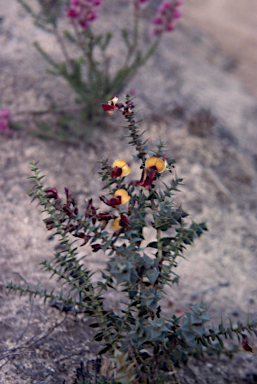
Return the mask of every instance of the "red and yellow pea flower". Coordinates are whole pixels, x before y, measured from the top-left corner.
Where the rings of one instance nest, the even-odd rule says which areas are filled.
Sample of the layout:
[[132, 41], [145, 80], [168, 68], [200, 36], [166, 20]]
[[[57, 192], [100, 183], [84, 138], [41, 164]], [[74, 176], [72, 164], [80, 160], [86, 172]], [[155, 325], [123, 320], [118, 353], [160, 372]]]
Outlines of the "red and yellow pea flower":
[[113, 220], [111, 224], [111, 228], [115, 230], [116, 231], [123, 229], [123, 230], [129, 227], [130, 227], [130, 223], [127, 217], [123, 214], [121, 214], [121, 215]]
[[162, 173], [166, 168], [165, 162], [160, 158], [156, 157], [150, 157], [146, 159], [145, 164], [145, 168], [148, 169], [155, 169], [158, 173]]
[[125, 160], [121, 159], [117, 159], [113, 164], [111, 175], [111, 178], [119, 177], [119, 176], [123, 177], [128, 175], [129, 173], [130, 175], [130, 168], [126, 162]]
[[99, 197], [101, 201], [102, 201], [106, 204], [114, 208], [115, 208], [119, 205], [126, 204], [130, 199], [131, 198], [128, 193], [125, 189], [117, 189], [114, 195], [115, 196], [108, 200], [105, 196], [101, 196]]
[[[161, 159], [157, 157], [149, 157], [145, 162], [145, 168], [143, 169], [140, 181], [132, 181], [131, 184], [139, 186], [143, 186], [144, 188], [148, 190], [151, 186], [156, 177], [156, 172], [161, 173], [165, 170], [166, 170], [166, 166], [165, 162]], [[148, 174], [147, 175], [147, 170], [150, 170]]]
[[119, 199], [120, 199], [120, 204], [126, 204], [130, 199], [131, 198], [128, 193], [125, 189], [120, 189], [116, 190], [116, 191], [114, 195]]
[[103, 111], [110, 115], [114, 115], [112, 114], [117, 110], [121, 109], [125, 106], [121, 103], [117, 103], [119, 97], [115, 96], [110, 100], [109, 99], [108, 104], [102, 104], [102, 107]]

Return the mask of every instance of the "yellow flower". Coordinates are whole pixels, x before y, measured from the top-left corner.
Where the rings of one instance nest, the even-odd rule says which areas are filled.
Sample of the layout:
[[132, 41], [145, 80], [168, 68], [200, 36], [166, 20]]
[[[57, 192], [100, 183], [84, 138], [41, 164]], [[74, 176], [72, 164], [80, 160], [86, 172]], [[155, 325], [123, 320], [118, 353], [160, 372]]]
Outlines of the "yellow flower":
[[146, 169], [153, 168], [155, 168], [159, 173], [163, 172], [166, 168], [165, 162], [161, 159], [157, 157], [150, 157], [145, 161], [145, 165]]
[[118, 159], [113, 163], [113, 167], [111, 175], [112, 178], [122, 176], [122, 177], [127, 176], [130, 172], [130, 168], [126, 162], [126, 161], [122, 159]]
[[118, 230], [122, 228], [119, 224], [121, 217], [117, 217], [117, 218], [113, 220], [111, 224], [111, 228], [114, 230]]
[[116, 191], [114, 195], [116, 196], [114, 197], [120, 198], [120, 204], [124, 204], [128, 202], [130, 200], [130, 196], [128, 195], [127, 191], [123, 189], [120, 189]]

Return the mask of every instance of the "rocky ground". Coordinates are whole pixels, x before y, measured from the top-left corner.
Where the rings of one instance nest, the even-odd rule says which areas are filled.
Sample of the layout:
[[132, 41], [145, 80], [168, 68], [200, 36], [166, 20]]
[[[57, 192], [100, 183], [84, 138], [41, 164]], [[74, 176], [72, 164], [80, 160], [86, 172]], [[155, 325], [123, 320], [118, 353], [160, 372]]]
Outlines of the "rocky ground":
[[[220, 48], [214, 35], [208, 35], [190, 21], [190, 17], [182, 20], [176, 32], [164, 38], [157, 53], [131, 83], [129, 87], [136, 89], [138, 106], [144, 119], [142, 126], [153, 141], [160, 137], [168, 140], [167, 145], [177, 161], [176, 173], [185, 179], [185, 184], [177, 198], [195, 221], [206, 220], [209, 230], [186, 254], [188, 260], [181, 260], [178, 272], [181, 277], [179, 287], [167, 292], [169, 298], [164, 305], [167, 314], [178, 309], [184, 311], [192, 304], [202, 299], [211, 303], [210, 314], [214, 323], [218, 323], [222, 315], [225, 324], [229, 314], [234, 323], [256, 317], [257, 227], [256, 180], [257, 158], [257, 139], [256, 134], [257, 102], [247, 85], [240, 80], [232, 59], [238, 60], [237, 55]], [[7, 296], [5, 288], [7, 281], [18, 282], [52, 287], [58, 284], [42, 272], [38, 263], [51, 257], [55, 243], [50, 241], [35, 204], [31, 204], [27, 195], [31, 182], [26, 179], [30, 172], [28, 162], [32, 160], [40, 160], [40, 167], [46, 175], [46, 184], [61, 191], [66, 186], [73, 192], [83, 208], [86, 199], [92, 196], [96, 199], [101, 186], [96, 174], [99, 159], [109, 156], [111, 163], [117, 156], [132, 160], [130, 152], [125, 146], [119, 116], [96, 128], [93, 142], [71, 145], [38, 139], [27, 134], [28, 129], [17, 133], [11, 138], [0, 136], [0, 210], [1, 232], [0, 277], [0, 339], [0, 383], [74, 383], [76, 368], [94, 358], [98, 347], [90, 342], [92, 333], [88, 325], [88, 320], [72, 313], [64, 314], [34, 298], [30, 304], [27, 298], [19, 298], [12, 293]], [[30, 45], [33, 40], [38, 40], [54, 55], [59, 56], [54, 39], [33, 27], [28, 16], [15, 1], [0, 0], [1, 17], [0, 34], [1, 53], [0, 62], [0, 107], [10, 109], [16, 121], [20, 121], [25, 128], [34, 127], [31, 111], [47, 109], [51, 97], [61, 104], [71, 104], [73, 96], [65, 83], [44, 73], [46, 64]], [[182, 383], [257, 383], [256, 355], [241, 351], [231, 362], [227, 357], [207, 358], [205, 362], [191, 361], [188, 367], [178, 370]], [[121, 26], [126, 18], [126, 7], [105, 7], [106, 18], [102, 26], [109, 24], [117, 28]], [[105, 261], [104, 255], [97, 253], [89, 257], [88, 266], [97, 270]], [[111, 54], [116, 55], [122, 51], [118, 41]], [[115, 298], [109, 297], [110, 305], [118, 308]], [[250, 344], [256, 346], [256, 339], [250, 339]], [[190, 2], [184, 11], [189, 13]]]

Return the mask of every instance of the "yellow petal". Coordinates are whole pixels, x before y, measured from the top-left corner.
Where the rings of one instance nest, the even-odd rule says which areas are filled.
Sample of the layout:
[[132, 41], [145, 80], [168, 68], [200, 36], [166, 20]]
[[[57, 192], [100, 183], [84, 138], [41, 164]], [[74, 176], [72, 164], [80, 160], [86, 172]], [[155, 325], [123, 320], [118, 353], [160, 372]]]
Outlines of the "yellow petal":
[[119, 224], [121, 218], [119, 217], [117, 217], [117, 218], [113, 220], [111, 224], [111, 228], [115, 230], [118, 230], [122, 228]]
[[126, 161], [123, 159], [116, 159], [114, 163], [113, 164], [113, 168], [116, 166], [120, 168], [121, 168], [126, 165], [127, 165]]
[[116, 191], [114, 195], [116, 196], [114, 197], [120, 197], [121, 199], [121, 204], [125, 204], [126, 203], [130, 200], [130, 196], [128, 195], [127, 191], [123, 189], [120, 189]]
[[108, 104], [111, 105], [115, 106], [116, 102], [117, 104], [118, 98], [119, 97], [115, 96], [110, 100], [109, 99]]
[[130, 175], [130, 168], [127, 164], [122, 167], [122, 171], [121, 176], [123, 176], [123, 177], [128, 175], [129, 173]]
[[165, 162], [161, 159], [157, 157], [150, 157], [145, 161], [145, 165], [146, 169], [148, 169], [153, 167], [157, 168], [155, 169], [160, 173], [164, 171], [166, 169]]

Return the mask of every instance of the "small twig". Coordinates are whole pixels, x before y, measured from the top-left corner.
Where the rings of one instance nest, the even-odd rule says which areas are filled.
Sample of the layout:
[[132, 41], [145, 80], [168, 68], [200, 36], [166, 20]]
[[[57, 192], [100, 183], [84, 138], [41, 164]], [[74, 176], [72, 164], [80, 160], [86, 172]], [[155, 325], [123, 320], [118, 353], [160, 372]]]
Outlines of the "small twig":
[[1, 352], [9, 352], [4, 356], [0, 356], [0, 360], [2, 360], [6, 358], [8, 359], [14, 355], [17, 355], [16, 351], [21, 350], [20, 354], [25, 352], [25, 350], [30, 348], [36, 346], [36, 344], [43, 340], [43, 339], [47, 337], [58, 327], [63, 324], [67, 317], [67, 314], [65, 314], [64, 318], [58, 323], [57, 323], [50, 329], [48, 333], [46, 333], [44, 332], [43, 336], [42, 336], [33, 343], [27, 346], [24, 346], [28, 343], [35, 339], [35, 338], [37, 334], [38, 330], [37, 331], [30, 339], [14, 348], [7, 350]]
[[128, 338], [128, 342], [129, 342], [128, 346], [130, 351], [130, 356], [131, 356], [136, 368], [140, 378], [141, 382], [144, 382], [144, 378], [146, 376], [142, 374], [142, 371], [138, 363], [137, 362], [135, 354], [135, 347], [134, 347], [132, 342], [130, 338]]
[[51, 113], [56, 112], [61, 112], [69, 110], [72, 111], [79, 111], [84, 107], [80, 106], [76, 106], [72, 107], [67, 106], [63, 106], [63, 107], [54, 108], [45, 110], [41, 110], [37, 111], [33, 110], [16, 112], [14, 115], [14, 117], [16, 116], [29, 114], [38, 115], [42, 115]]
[[173, 362], [171, 362], [172, 367], [172, 371], [173, 379], [175, 384], [181, 384], [180, 381], [180, 380], [176, 372]]

